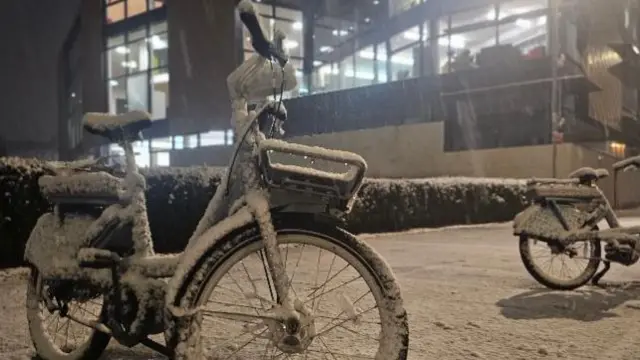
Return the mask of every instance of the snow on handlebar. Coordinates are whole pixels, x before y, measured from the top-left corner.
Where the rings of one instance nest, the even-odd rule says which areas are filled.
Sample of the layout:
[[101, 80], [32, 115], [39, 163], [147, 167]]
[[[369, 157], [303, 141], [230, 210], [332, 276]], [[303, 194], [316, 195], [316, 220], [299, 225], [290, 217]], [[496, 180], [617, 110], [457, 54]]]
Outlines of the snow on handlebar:
[[242, 0], [237, 6], [241, 20], [248, 30], [250, 34], [252, 45], [255, 51], [262, 56], [268, 59], [274, 59], [278, 61], [281, 66], [283, 66], [288, 62], [288, 58], [282, 50], [282, 42], [284, 39], [282, 32], [275, 37], [280, 46], [277, 46], [267, 39], [260, 24], [255, 8], [250, 0]]

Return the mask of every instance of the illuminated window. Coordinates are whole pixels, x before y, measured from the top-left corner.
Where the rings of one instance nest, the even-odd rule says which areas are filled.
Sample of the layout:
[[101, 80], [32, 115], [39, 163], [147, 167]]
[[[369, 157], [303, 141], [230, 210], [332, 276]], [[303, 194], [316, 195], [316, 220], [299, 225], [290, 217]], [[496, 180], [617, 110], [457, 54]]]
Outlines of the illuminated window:
[[133, 110], [141, 110], [149, 112], [154, 120], [166, 118], [169, 93], [168, 52], [167, 25], [165, 21], [140, 27], [121, 35], [114, 36], [107, 39], [107, 48], [105, 54], [107, 65], [107, 83], [109, 99], [109, 110], [113, 113], [121, 113]]
[[105, 18], [107, 24], [115, 23], [123, 20], [146, 12], [155, 9], [165, 6], [165, 1], [143, 0], [105, 0], [106, 5]]
[[225, 131], [209, 131], [211, 132], [201, 133], [200, 136], [200, 146], [211, 146], [224, 145], [226, 144], [225, 135]]

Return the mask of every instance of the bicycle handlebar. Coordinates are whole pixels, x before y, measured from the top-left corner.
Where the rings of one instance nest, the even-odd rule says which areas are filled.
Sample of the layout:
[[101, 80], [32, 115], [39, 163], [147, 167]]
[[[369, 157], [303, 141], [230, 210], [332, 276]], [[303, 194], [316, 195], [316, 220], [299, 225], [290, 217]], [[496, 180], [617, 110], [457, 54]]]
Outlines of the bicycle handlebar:
[[[250, 0], [242, 0], [238, 5], [239, 15], [241, 20], [248, 30], [250, 34], [252, 46], [257, 53], [267, 59], [276, 59], [282, 67], [288, 62], [288, 56], [283, 51], [268, 40], [263, 31], [254, 7]], [[283, 41], [280, 37], [277, 41]]]

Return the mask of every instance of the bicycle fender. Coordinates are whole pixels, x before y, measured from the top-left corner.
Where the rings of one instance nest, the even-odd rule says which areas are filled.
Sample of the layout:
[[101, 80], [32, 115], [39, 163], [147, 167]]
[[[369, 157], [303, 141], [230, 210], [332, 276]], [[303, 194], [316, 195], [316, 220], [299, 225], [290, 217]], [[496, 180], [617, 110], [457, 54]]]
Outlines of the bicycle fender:
[[170, 306], [174, 303], [177, 292], [181, 287], [191, 270], [196, 266], [198, 262], [219, 240], [224, 238], [232, 232], [245, 226], [253, 222], [254, 218], [249, 208], [245, 205], [233, 214], [212, 227], [199, 237], [194, 244], [187, 249], [180, 257], [176, 270], [173, 276], [169, 281], [165, 299], [168, 306]]

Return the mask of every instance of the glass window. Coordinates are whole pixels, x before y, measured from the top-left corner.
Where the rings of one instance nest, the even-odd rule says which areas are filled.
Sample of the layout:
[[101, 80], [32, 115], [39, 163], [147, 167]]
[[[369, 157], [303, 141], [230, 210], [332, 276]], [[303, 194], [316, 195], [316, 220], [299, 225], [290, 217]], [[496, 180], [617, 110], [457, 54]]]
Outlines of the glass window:
[[150, 167], [150, 159], [149, 142], [145, 140], [146, 141], [137, 141], [132, 144], [136, 162], [139, 167]]
[[146, 72], [127, 77], [127, 103], [129, 111], [136, 110], [148, 111], [148, 84], [148, 75]]
[[148, 6], [149, 10], [150, 10], [162, 7], [165, 5], [165, 1], [163, 0], [148, 0]]
[[150, 35], [158, 34], [160, 33], [167, 32], [168, 30], [167, 22], [165, 21], [160, 22], [151, 24], [150, 29]]
[[174, 136], [173, 139], [173, 148], [176, 149], [181, 150], [179, 149], [184, 149], [184, 137], [182, 136]]
[[418, 42], [420, 39], [419, 27], [417, 26], [394, 36], [390, 40], [391, 45], [391, 49], [394, 50], [405, 47], [411, 44]]
[[234, 131], [231, 129], [227, 130], [226, 131], [226, 144], [229, 145], [233, 145], [234, 141]]
[[355, 72], [354, 65], [354, 56], [348, 56], [341, 61], [340, 66], [340, 77], [339, 79], [340, 89], [346, 89], [351, 88], [355, 86], [355, 79], [357, 76]]
[[300, 28], [302, 27], [298, 28], [294, 25], [302, 23], [300, 22], [295, 22], [280, 20], [276, 20], [275, 27], [284, 33], [286, 37], [283, 44], [284, 48], [288, 51], [290, 56], [302, 58], [304, 53], [303, 46], [303, 34]]
[[141, 40], [133, 43], [129, 45], [130, 52], [127, 61], [123, 62], [123, 66], [127, 68], [128, 73], [134, 73], [142, 71], [149, 69], [149, 54], [146, 40]]
[[151, 114], [153, 119], [165, 119], [167, 114], [169, 94], [169, 74], [166, 69], [157, 69], [152, 71], [151, 84]]
[[225, 145], [225, 131], [211, 131], [209, 132], [200, 134], [200, 146], [208, 146]]
[[494, 4], [489, 6], [485, 6], [471, 10], [454, 14], [451, 17], [451, 27], [450, 32], [456, 30], [456, 28], [484, 22], [486, 23], [498, 19], [498, 15]]
[[114, 23], [125, 19], [125, 2], [123, 1], [118, 3], [114, 3], [107, 6], [106, 11], [106, 23]]
[[[391, 65], [391, 70], [392, 80], [402, 80], [410, 78], [416, 75], [414, 71], [414, 53], [413, 55], [414, 48], [413, 47], [400, 51], [393, 54], [390, 59]], [[419, 49], [419, 45], [417, 48]]]
[[168, 150], [172, 149], [173, 146], [171, 137], [168, 137], [164, 138], [156, 138], [151, 140], [151, 150]]
[[127, 111], [126, 88], [126, 81], [125, 77], [120, 79], [112, 79], [108, 80], [109, 108], [109, 113], [122, 113]]
[[166, 167], [170, 166], [170, 153], [168, 152], [157, 152], [152, 154], [152, 156], [154, 159], [154, 165], [160, 167]]
[[523, 54], [527, 54], [536, 49], [543, 52], [547, 42], [547, 18], [545, 14], [540, 16], [524, 17], [516, 17], [513, 21], [499, 25], [499, 29], [498, 40], [500, 44], [510, 44], [520, 49]]
[[499, 11], [500, 15], [499, 18], [502, 19], [511, 16], [524, 14], [532, 11], [544, 9], [548, 7], [548, 0], [512, 0], [500, 4], [499, 7], [500, 7]]
[[128, 47], [124, 46], [118, 46], [107, 51], [107, 62], [108, 64], [107, 69], [109, 78], [114, 78], [119, 77], [125, 75], [126, 71], [126, 55], [129, 49]]
[[190, 148], [188, 149], [196, 148], [199, 146], [198, 143], [198, 134], [192, 134], [190, 135], [186, 135], [184, 138], [184, 142], [185, 148]]
[[107, 39], [107, 47], [110, 48], [115, 47], [121, 45], [123, 45], [125, 41], [124, 36], [125, 35], [115, 35], [117, 36], [112, 36]]
[[141, 27], [129, 32], [127, 35], [127, 41], [130, 42], [134, 42], [134, 41], [143, 39], [147, 37], [147, 28], [145, 27]]
[[267, 16], [271, 17], [273, 14], [273, 7], [274, 6], [261, 3], [255, 3], [254, 1], [254, 6], [256, 10], [259, 14], [263, 16]]
[[[388, 81], [387, 72], [387, 64], [386, 43], [381, 43], [376, 45], [377, 57], [376, 55], [377, 60], [373, 63], [376, 65], [377, 79], [378, 83], [385, 83]], [[361, 57], [364, 54], [360, 53]], [[369, 55], [367, 52], [366, 54], [368, 57]], [[375, 54], [371, 54], [372, 56]]]
[[369, 46], [359, 51], [356, 60], [356, 86], [360, 86], [367, 85], [374, 83], [375, 79], [374, 59], [373, 46]]
[[150, 37], [148, 41], [151, 51], [151, 68], [166, 67], [168, 64], [168, 42], [167, 33], [160, 34], [155, 34]]
[[146, 0], [127, 0], [127, 17], [131, 17], [147, 11], [147, 7]]

